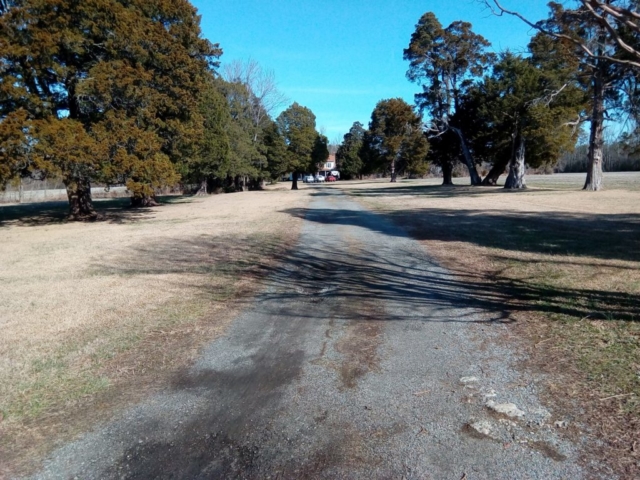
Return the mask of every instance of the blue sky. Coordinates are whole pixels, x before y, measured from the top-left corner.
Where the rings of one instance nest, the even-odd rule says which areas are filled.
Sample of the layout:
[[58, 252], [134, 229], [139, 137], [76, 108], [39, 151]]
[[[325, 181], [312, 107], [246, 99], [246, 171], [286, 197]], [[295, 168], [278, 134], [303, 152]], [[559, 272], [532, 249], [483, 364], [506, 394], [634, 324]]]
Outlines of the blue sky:
[[[419, 87], [405, 79], [407, 64], [402, 58], [403, 49], [407, 47], [416, 23], [424, 12], [433, 11], [444, 26], [458, 19], [473, 23], [473, 29], [491, 42], [495, 51], [507, 49], [520, 51], [525, 48], [532, 33], [526, 25], [514, 18], [491, 16], [477, 0], [440, 1], [388, 0], [296, 0], [191, 0], [202, 16], [203, 35], [214, 43], [219, 43], [223, 50], [222, 62], [252, 59], [274, 72], [280, 89], [290, 100], [310, 108], [316, 115], [318, 128], [323, 128], [330, 141], [341, 138], [355, 120], [367, 125], [372, 111], [378, 100], [400, 96], [411, 103]], [[546, 0], [503, 0], [504, 5], [518, 10], [532, 19], [543, 19], [547, 14]]]

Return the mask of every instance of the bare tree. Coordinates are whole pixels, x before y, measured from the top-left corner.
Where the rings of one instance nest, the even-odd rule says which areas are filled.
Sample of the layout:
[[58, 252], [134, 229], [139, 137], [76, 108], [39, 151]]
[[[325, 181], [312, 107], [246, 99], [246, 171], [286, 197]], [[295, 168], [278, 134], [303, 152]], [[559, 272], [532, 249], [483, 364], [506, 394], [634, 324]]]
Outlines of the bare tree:
[[225, 80], [232, 83], [242, 83], [248, 88], [251, 98], [250, 107], [252, 120], [256, 129], [254, 136], [254, 141], [257, 141], [258, 132], [265, 118], [271, 116], [280, 107], [286, 104], [289, 100], [283, 93], [278, 90], [274, 72], [270, 70], [266, 70], [261, 67], [257, 61], [250, 59], [245, 61], [236, 60], [224, 65], [222, 69], [222, 75]]
[[612, 42], [629, 54], [629, 58], [603, 54], [587, 42], [575, 36], [556, 32], [546, 28], [541, 21], [533, 22], [518, 12], [506, 8], [497, 0], [479, 0], [498, 16], [505, 14], [517, 17], [531, 27], [555, 38], [568, 40], [576, 45], [589, 57], [629, 66], [640, 69], [640, 49], [636, 46], [631, 46], [621, 34], [620, 26], [636, 34], [640, 34], [640, 12], [634, 8], [634, 1], [621, 1], [622, 6], [613, 4], [613, 0], [577, 0], [585, 9], [595, 22], [603, 28], [609, 36]]

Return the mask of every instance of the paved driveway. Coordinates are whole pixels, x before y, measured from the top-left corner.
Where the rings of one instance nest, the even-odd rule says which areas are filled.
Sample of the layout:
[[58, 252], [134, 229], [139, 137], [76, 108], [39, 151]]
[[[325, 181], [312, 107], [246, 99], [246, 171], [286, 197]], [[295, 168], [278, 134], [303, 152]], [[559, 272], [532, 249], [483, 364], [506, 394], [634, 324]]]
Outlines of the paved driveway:
[[[575, 447], [557, 438], [554, 423], [557, 419], [538, 402], [534, 382], [514, 369], [517, 357], [499, 338], [505, 320], [474, 305], [471, 292], [461, 289], [447, 272], [436, 265], [422, 247], [395, 226], [350, 200], [338, 190], [321, 188], [308, 209], [289, 212], [306, 219], [298, 247], [271, 274], [266, 288], [234, 323], [226, 335], [211, 343], [191, 370], [178, 377], [166, 391], [123, 413], [111, 423], [100, 427], [52, 454], [38, 478], [361, 478], [470, 479], [581, 478], [584, 474], [575, 462]], [[486, 407], [513, 402], [515, 418]]]

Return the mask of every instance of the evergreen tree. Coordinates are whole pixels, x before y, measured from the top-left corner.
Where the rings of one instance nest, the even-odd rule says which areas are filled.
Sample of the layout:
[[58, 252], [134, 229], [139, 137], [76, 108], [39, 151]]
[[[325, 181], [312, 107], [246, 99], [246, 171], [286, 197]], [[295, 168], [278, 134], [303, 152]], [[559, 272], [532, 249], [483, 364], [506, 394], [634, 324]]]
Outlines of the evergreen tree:
[[500, 61], [495, 64], [492, 75], [488, 76], [476, 87], [471, 90], [468, 96], [470, 105], [461, 109], [478, 123], [474, 143], [475, 149], [493, 160], [494, 167], [485, 180], [491, 179], [493, 185], [508, 164], [509, 176], [505, 184], [505, 188], [525, 188], [525, 151], [527, 164], [534, 168], [557, 163], [562, 151], [571, 149], [575, 145], [578, 130], [572, 127], [585, 105], [583, 92], [562, 75], [562, 68], [545, 69], [542, 65], [535, 63], [534, 57], [524, 58], [508, 52], [501, 55]]
[[344, 135], [343, 140], [336, 153], [336, 159], [340, 172], [341, 178], [348, 179], [355, 178], [362, 175], [364, 167], [364, 163], [362, 150], [365, 134], [365, 130], [360, 122], [354, 122], [348, 133]]
[[[63, 0], [23, 0], [19, 2], [4, 2], [0, 14], [0, 48], [3, 52], [0, 98], [0, 146], [3, 176], [32, 174], [61, 177], [67, 189], [71, 218], [95, 218], [90, 192], [90, 182], [125, 183], [133, 195], [133, 204], [150, 204], [155, 187], [175, 183], [179, 178], [176, 167], [192, 154], [202, 133], [202, 123], [197, 102], [209, 69], [215, 66], [221, 49], [200, 37], [199, 18], [194, 7], [185, 0], [97, 0], [90, 2], [71, 2]], [[20, 157], [7, 160], [9, 150]]]
[[591, 95], [590, 130], [588, 157], [588, 170], [584, 189], [596, 191], [601, 189], [603, 181], [602, 168], [603, 164], [604, 124], [607, 114], [620, 107], [620, 95], [625, 78], [635, 74], [640, 66], [640, 16], [638, 12], [639, 1], [635, 0], [579, 0], [570, 9], [557, 2], [549, 2], [551, 13], [547, 20], [533, 23], [517, 12], [505, 9], [498, 0], [483, 0], [492, 11], [496, 7], [499, 12], [516, 16], [533, 28], [551, 37], [564, 48], [571, 49], [583, 73], [589, 78], [588, 87]]
[[400, 98], [379, 101], [372, 113], [369, 129], [365, 134], [363, 150], [367, 152], [374, 169], [390, 172], [391, 182], [396, 182], [397, 174], [417, 174], [426, 172], [426, 160], [428, 149], [428, 142], [423, 132], [421, 119], [414, 112], [410, 105]]
[[289, 164], [287, 146], [285, 139], [279, 131], [277, 123], [273, 120], [269, 120], [263, 129], [262, 146], [262, 150], [267, 162], [267, 170], [272, 180], [276, 180], [286, 173]]
[[[427, 112], [430, 118], [433, 136], [441, 137], [448, 131], [453, 132], [459, 141], [459, 147], [471, 178], [472, 185], [479, 185], [481, 180], [467, 144], [466, 134], [456, 120], [456, 113], [459, 107], [461, 95], [472, 85], [472, 80], [481, 76], [493, 60], [493, 55], [485, 52], [486, 48], [490, 46], [489, 42], [481, 36], [472, 32], [470, 23], [459, 21], [454, 22], [444, 29], [433, 12], [427, 12], [420, 19], [411, 38], [409, 46], [404, 52], [404, 58], [410, 62], [407, 76], [409, 80], [422, 85], [422, 92], [416, 95], [416, 103], [421, 110]], [[452, 138], [449, 134], [446, 138]]]
[[313, 159], [312, 155], [318, 135], [316, 128], [316, 118], [311, 110], [295, 102], [280, 114], [276, 120], [280, 133], [284, 138], [287, 145], [288, 156], [287, 171], [293, 172], [293, 177], [292, 190], [298, 190], [297, 179], [299, 174], [312, 168]]
[[324, 164], [327, 160], [329, 156], [328, 139], [325, 135], [321, 134], [317, 134], [311, 155], [312, 170], [318, 170], [322, 168]]
[[231, 122], [231, 117], [228, 103], [220, 88], [220, 80], [212, 77], [201, 93], [200, 104], [200, 113], [203, 119], [203, 134], [197, 154], [193, 156], [189, 164], [189, 176], [200, 184], [198, 194], [204, 195], [213, 190], [219, 190], [222, 186], [222, 179], [226, 177], [230, 167], [229, 163], [231, 146], [227, 128]]

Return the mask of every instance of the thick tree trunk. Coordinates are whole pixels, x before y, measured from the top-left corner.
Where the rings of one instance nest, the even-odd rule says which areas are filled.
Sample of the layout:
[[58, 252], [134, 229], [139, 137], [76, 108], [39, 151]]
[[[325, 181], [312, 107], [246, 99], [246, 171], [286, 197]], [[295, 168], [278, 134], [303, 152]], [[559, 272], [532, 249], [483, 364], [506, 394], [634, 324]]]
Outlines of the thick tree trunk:
[[496, 186], [499, 178], [505, 171], [508, 165], [508, 160], [503, 160], [495, 163], [492, 167], [489, 172], [485, 177], [482, 182], [482, 186]]
[[69, 219], [75, 221], [80, 221], [95, 220], [98, 215], [94, 208], [91, 196], [91, 190], [90, 181], [86, 179], [67, 178], [64, 181], [68, 197], [69, 205]]
[[391, 168], [390, 166], [391, 172], [391, 177], [390, 182], [394, 183], [397, 182], [396, 163], [396, 159], [394, 158], [391, 163]]
[[204, 196], [208, 195], [208, 179], [204, 177], [201, 181], [200, 186], [197, 192], [196, 192], [195, 196]]
[[471, 181], [471, 185], [476, 186], [481, 184], [482, 180], [480, 176], [477, 171], [475, 163], [467, 146], [466, 141], [463, 134], [461, 130], [455, 127], [450, 127], [453, 132], [458, 136], [460, 142], [462, 155], [464, 162], [468, 169]]
[[452, 162], [448, 161], [444, 161], [441, 166], [443, 175], [443, 181], [442, 185], [446, 186], [449, 185], [453, 185], [452, 177], [453, 175], [453, 166]]
[[296, 170], [292, 175], [292, 190], [298, 190], [298, 173]]
[[243, 191], [242, 184], [241, 176], [237, 175], [235, 175], [233, 183], [235, 192], [238, 192]]
[[160, 205], [153, 196], [144, 195], [142, 196], [135, 196], [131, 197], [131, 207], [135, 208], [152, 207], [158, 206]]
[[214, 177], [211, 182], [210, 188], [210, 192], [214, 194], [219, 194], [223, 192], [225, 185], [225, 184], [224, 180], [218, 177]]
[[600, 70], [601, 67], [595, 67], [600, 69], [594, 75], [593, 84], [593, 109], [591, 119], [591, 125], [588, 156], [588, 168], [586, 181], [583, 189], [590, 191], [597, 191], [601, 189], [603, 185], [603, 174], [602, 167], [603, 159], [604, 125], [605, 103], [604, 99], [605, 95], [605, 85]]
[[522, 135], [518, 134], [516, 138], [516, 143], [509, 167], [509, 174], [505, 183], [505, 189], [526, 189], [525, 174], [526, 170], [525, 163], [525, 143]]

